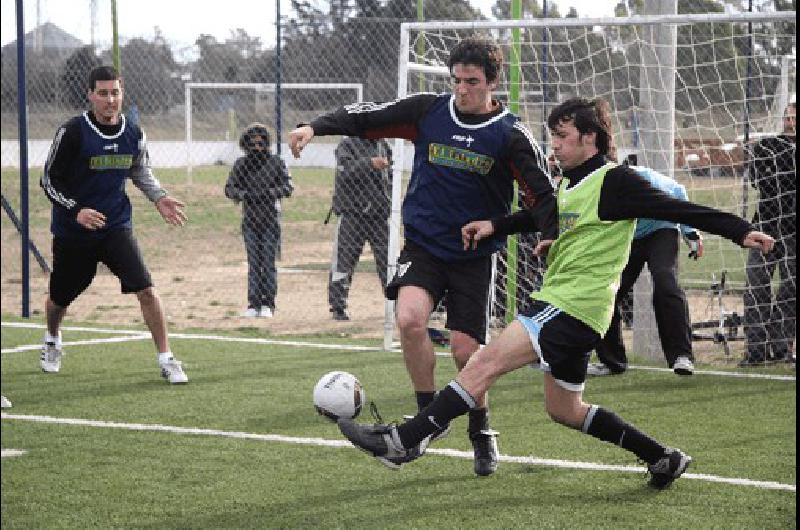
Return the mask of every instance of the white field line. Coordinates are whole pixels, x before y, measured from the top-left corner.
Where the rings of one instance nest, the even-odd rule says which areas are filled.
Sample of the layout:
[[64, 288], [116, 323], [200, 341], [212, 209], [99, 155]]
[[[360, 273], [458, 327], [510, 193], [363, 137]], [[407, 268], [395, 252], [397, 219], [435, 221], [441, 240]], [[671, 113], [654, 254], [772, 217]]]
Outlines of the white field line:
[[0, 457], [3, 458], [15, 457], [24, 455], [28, 451], [20, 449], [2, 449], [0, 452]]
[[[342, 351], [378, 351], [379, 347], [354, 345], [319, 343], [273, 339], [236, 337], [216, 335], [181, 333], [170, 333], [169, 338], [177, 339], [202, 340], [262, 344], [337, 350]], [[65, 342], [64, 345], [96, 344], [107, 342], [123, 342], [127, 340], [141, 340], [150, 338], [149, 333], [138, 330], [119, 330], [103, 328], [73, 327], [63, 327], [63, 331], [80, 331], [107, 334], [120, 334], [132, 336], [130, 338], [94, 339], [83, 341]], [[796, 376], [707, 370], [696, 370], [694, 375], [711, 375], [727, 377], [774, 380], [775, 381], [796, 381]], [[45, 329], [43, 324], [23, 322], [2, 322], [3, 327], [25, 328], [32, 329]], [[41, 344], [34, 345], [22, 345], [12, 348], [0, 350], [2, 354], [36, 350], [41, 349]], [[655, 371], [672, 373], [672, 369], [666, 368], [643, 366], [629, 366], [629, 369]], [[439, 351], [438, 356], [450, 357], [450, 353]], [[400, 352], [398, 348], [392, 348], [392, 352]]]
[[[17, 420], [43, 423], [120, 429], [124, 430], [162, 432], [181, 434], [200, 435], [283, 443], [341, 448], [352, 447], [349, 442], [342, 440], [331, 440], [320, 438], [299, 437], [197, 428], [191, 428], [154, 424], [125, 423], [71, 418], [61, 418], [37, 415], [22, 415], [2, 413], [2, 420]], [[626, 472], [644, 474], [643, 467], [600, 464], [596, 463], [527, 457], [500, 455], [499, 460], [502, 462], [581, 470]], [[682, 478], [699, 480], [768, 489], [796, 492], [796, 485], [775, 482], [723, 477], [703, 474], [685, 473]], [[473, 460], [473, 452], [448, 449], [438, 449], [428, 448], [427, 453], [454, 458]]]

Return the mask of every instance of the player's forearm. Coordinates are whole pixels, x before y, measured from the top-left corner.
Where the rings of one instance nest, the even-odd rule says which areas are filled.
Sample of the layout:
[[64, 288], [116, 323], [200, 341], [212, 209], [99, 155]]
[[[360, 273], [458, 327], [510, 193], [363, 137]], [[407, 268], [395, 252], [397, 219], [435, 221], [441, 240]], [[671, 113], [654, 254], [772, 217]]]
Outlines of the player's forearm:
[[385, 103], [363, 102], [345, 106], [331, 113], [318, 117], [310, 123], [315, 135], [345, 135], [372, 139], [383, 138], [403, 138], [409, 140], [416, 138], [417, 132], [417, 123], [435, 99], [435, 95], [429, 94], [418, 94], [394, 101]]

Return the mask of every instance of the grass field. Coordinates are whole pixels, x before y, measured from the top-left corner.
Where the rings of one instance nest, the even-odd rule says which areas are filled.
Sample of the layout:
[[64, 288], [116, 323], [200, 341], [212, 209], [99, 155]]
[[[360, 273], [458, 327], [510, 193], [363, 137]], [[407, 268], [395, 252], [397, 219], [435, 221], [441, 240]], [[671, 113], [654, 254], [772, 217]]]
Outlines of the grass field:
[[[15, 403], [2, 416], [2, 449], [24, 449], [24, 455], [2, 459], [2, 528], [107, 528], [111, 527], [262, 528], [794, 528], [796, 508], [796, 379], [789, 369], [768, 368], [746, 378], [700, 365], [696, 376], [681, 379], [670, 372], [641, 366], [620, 377], [590, 379], [586, 400], [611, 408], [664, 442], [681, 447], [696, 459], [688, 474], [665, 492], [648, 489], [643, 467], [627, 452], [550, 422], [542, 408], [542, 373], [525, 368], [500, 379], [491, 392], [493, 426], [500, 431], [501, 467], [492, 478], [474, 477], [463, 417], [455, 422], [452, 435], [435, 445], [424, 458], [393, 472], [343, 442], [335, 426], [312, 411], [311, 392], [316, 380], [328, 370], [339, 369], [356, 373], [385, 418], [399, 418], [414, 407], [400, 354], [378, 350], [374, 342], [327, 337], [267, 341], [260, 333], [173, 335], [173, 349], [184, 362], [191, 384], [173, 388], [159, 378], [151, 343], [139, 333], [65, 330], [66, 354], [60, 374], [42, 374], [37, 364], [41, 327], [12, 327], [6, 314], [2, 331], [2, 392]], [[448, 358], [439, 359], [438, 384], [443, 385], [455, 374]], [[130, 339], [118, 342], [96, 342], [115, 338]]]

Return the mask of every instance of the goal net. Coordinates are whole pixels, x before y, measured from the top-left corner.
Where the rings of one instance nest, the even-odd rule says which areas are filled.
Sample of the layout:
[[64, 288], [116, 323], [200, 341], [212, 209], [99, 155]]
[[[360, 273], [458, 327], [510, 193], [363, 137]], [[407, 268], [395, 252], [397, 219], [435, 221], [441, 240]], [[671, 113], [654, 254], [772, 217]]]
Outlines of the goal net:
[[[525, 123], [546, 153], [549, 147], [546, 117], [553, 107], [569, 97], [604, 98], [610, 103], [619, 161], [634, 156], [638, 163], [675, 178], [685, 186], [691, 200], [751, 218], [760, 197], [746, 180], [748, 144], [765, 134], [776, 134], [787, 102], [794, 100], [795, 78], [796, 25], [794, 12], [692, 15], [658, 15], [603, 19], [554, 19], [461, 23], [457, 22], [411, 23], [402, 26], [398, 87], [399, 96], [420, 91], [449, 92], [448, 51], [463, 37], [480, 34], [493, 38], [503, 48], [507, 67], [497, 94]], [[494, 325], [501, 326], [528, 302], [531, 291], [540, 285], [544, 264], [531, 255], [538, 235], [526, 234], [510, 240], [506, 250], [498, 254], [498, 271], [492, 312]], [[747, 253], [734, 244], [711, 235], [705, 235], [705, 256], [696, 262], [685, 259], [686, 252], [681, 249], [680, 280], [684, 287], [706, 288], [720, 271], [727, 270], [728, 285], [744, 287]], [[403, 193], [396, 193], [389, 265], [391, 275], [403, 239], [398, 207]], [[387, 305], [386, 345], [392, 343], [392, 304]], [[706, 308], [705, 292], [692, 305], [693, 311]], [[730, 303], [741, 313], [741, 292], [731, 297]], [[395, 165], [395, 184], [401, 184], [404, 168]], [[402, 150], [414, 148], [397, 141], [398, 160], [403, 161]]]

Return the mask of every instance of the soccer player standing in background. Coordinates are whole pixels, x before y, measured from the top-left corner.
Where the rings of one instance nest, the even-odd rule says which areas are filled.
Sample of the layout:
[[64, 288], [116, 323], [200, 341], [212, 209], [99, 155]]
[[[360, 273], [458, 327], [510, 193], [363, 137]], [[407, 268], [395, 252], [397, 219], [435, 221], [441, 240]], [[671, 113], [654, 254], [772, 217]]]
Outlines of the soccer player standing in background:
[[188, 377], [170, 351], [163, 308], [132, 231], [132, 209], [124, 185], [128, 177], [145, 194], [168, 224], [182, 226], [186, 220], [182, 202], [168, 195], [151, 171], [145, 136], [139, 127], [128, 122], [122, 113], [123, 83], [118, 71], [109, 65], [92, 69], [88, 81], [88, 97], [92, 109], [71, 119], [57, 130], [40, 183], [52, 205], [53, 265], [45, 306], [47, 325], [40, 363], [43, 372], [59, 372], [63, 353], [60, 328], [68, 306], [90, 285], [96, 273], [98, 263], [104, 263], [120, 281], [122, 293], [135, 293], [156, 347], [162, 376], [172, 384], [187, 383]]
[[[343, 418], [338, 421], [341, 431], [355, 445], [380, 459], [392, 458], [402, 463], [418, 457], [432, 433], [440, 426], [476, 407], [476, 397], [484, 394], [501, 375], [538, 361], [544, 372], [544, 399], [546, 411], [554, 421], [628, 450], [647, 463], [652, 487], [662, 489], [670, 484], [683, 473], [693, 459], [680, 450], [664, 446], [611, 411], [582, 401], [589, 356], [610, 325], [617, 283], [628, 259], [637, 217], [646, 217], [686, 224], [715, 233], [747, 247], [767, 253], [775, 241], [739, 217], [672, 197], [652, 186], [629, 167], [608, 162], [606, 156], [613, 141], [608, 105], [602, 100], [589, 101], [575, 98], [558, 105], [548, 117], [553, 149], [564, 173], [557, 193], [559, 234], [555, 241], [542, 241], [535, 251], [540, 254], [549, 250], [547, 269], [541, 291], [533, 293], [534, 303], [484, 349], [478, 351], [450, 384], [438, 393], [433, 402], [416, 416], [401, 425], [361, 425]], [[503, 219], [475, 221], [462, 228], [464, 249], [473, 248], [494, 237], [531, 230], [534, 226], [527, 211], [523, 210]]]
[[[434, 351], [426, 326], [431, 313], [443, 297], [447, 295], [447, 327], [451, 332], [451, 351], [458, 369], [462, 369], [481, 344], [486, 342], [488, 310], [493, 271], [492, 256], [505, 243], [500, 240], [481, 241], [475, 249], [464, 250], [461, 239], [461, 227], [470, 221], [504, 216], [509, 213], [516, 179], [532, 212], [543, 220], [539, 225], [550, 239], [555, 235], [553, 188], [544, 156], [526, 126], [491, 94], [498, 86], [504, 59], [498, 45], [481, 38], [466, 38], [454, 46], [448, 59], [453, 94], [418, 94], [387, 103], [355, 103], [323, 116], [290, 132], [289, 143], [296, 158], [315, 135], [345, 135], [369, 138], [404, 138], [414, 143], [415, 152], [412, 172], [402, 210], [405, 244], [385, 295], [397, 301], [397, 319], [405, 362], [414, 388], [419, 409], [426, 407], [435, 397]], [[473, 446], [475, 473], [490, 476], [497, 467], [496, 433], [490, 429], [485, 393], [476, 394], [476, 406], [470, 411], [468, 434]], [[440, 424], [434, 439], [446, 433], [450, 423]]]

